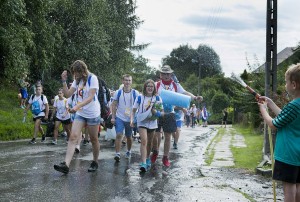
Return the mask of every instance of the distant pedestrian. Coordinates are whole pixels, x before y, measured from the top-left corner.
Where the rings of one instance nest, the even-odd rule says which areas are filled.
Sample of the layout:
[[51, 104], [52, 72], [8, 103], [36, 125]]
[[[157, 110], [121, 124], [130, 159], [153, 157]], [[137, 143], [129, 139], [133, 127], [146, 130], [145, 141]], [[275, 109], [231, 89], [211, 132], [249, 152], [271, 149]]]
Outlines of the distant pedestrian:
[[224, 124], [225, 129], [226, 127], [227, 122], [228, 114], [226, 107], [223, 111], [223, 116], [222, 123], [222, 127]]
[[54, 108], [51, 119], [54, 119], [55, 124], [54, 131], [54, 137], [52, 143], [54, 145], [58, 144], [57, 143], [58, 133], [59, 127], [62, 123], [64, 130], [67, 134], [67, 140], [70, 136], [71, 116], [70, 117], [68, 102], [67, 104], [67, 99], [65, 98], [63, 93], [63, 89], [59, 89], [58, 94], [58, 99], [55, 99], [54, 102], [53, 106]]
[[209, 115], [207, 111], [205, 104], [202, 109], [201, 114], [203, 125], [201, 126], [206, 127], [207, 127], [208, 122], [207, 124], [207, 122]]
[[63, 85], [63, 90], [64, 94], [67, 98], [72, 96], [76, 91], [76, 104], [73, 108], [69, 109], [70, 113], [76, 113], [74, 121], [72, 126], [71, 133], [68, 143], [67, 152], [66, 151], [65, 161], [59, 164], [54, 165], [54, 169], [60, 172], [67, 174], [69, 170], [70, 163], [74, 154], [75, 148], [79, 138], [81, 138], [81, 132], [85, 125], [87, 125], [92, 145], [93, 155], [93, 160], [88, 170], [90, 172], [95, 172], [98, 168], [98, 158], [100, 149], [100, 145], [98, 139], [98, 130], [100, 123], [100, 106], [97, 94], [99, 87], [97, 76], [89, 72], [87, 65], [81, 60], [76, 60], [71, 66], [71, 71], [75, 79], [72, 84], [72, 86], [68, 89], [66, 81], [67, 79], [67, 71], [63, 71], [61, 76]]
[[[300, 62], [296, 65], [291, 65], [287, 70], [285, 74], [285, 87], [288, 94], [293, 100], [290, 102], [281, 109], [268, 97], [262, 96], [259, 98], [261, 102], [258, 103], [261, 114], [267, 125], [272, 129], [277, 129], [274, 157], [275, 161], [273, 173], [273, 179], [278, 180], [283, 182], [284, 201], [289, 202], [300, 202], [300, 146], [300, 138], [299, 134], [300, 128]], [[268, 113], [267, 108], [269, 108], [277, 116], [273, 119]]]
[[35, 145], [38, 132], [40, 132], [42, 134], [42, 138], [41, 142], [45, 142], [46, 138], [42, 127], [41, 126], [41, 121], [44, 120], [48, 120], [49, 108], [48, 101], [46, 96], [42, 94], [43, 90], [43, 89], [41, 85], [36, 88], [36, 94], [30, 96], [30, 98], [28, 102], [28, 104], [24, 111], [24, 116], [26, 116], [29, 109], [31, 109], [32, 115], [33, 113], [34, 129], [33, 137], [32, 140], [28, 143], [33, 144]]
[[26, 105], [26, 101], [28, 97], [28, 95], [27, 88], [29, 87], [29, 83], [26, 81], [27, 77], [27, 75], [28, 74], [24, 73], [22, 78], [19, 80], [20, 92], [21, 95], [20, 106], [22, 109], [25, 109]]

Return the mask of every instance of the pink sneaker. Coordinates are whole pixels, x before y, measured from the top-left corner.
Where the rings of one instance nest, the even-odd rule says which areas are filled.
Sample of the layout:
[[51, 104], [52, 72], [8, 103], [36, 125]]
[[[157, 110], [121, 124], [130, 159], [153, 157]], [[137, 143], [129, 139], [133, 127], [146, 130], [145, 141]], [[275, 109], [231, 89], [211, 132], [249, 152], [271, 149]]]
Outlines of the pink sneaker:
[[169, 167], [170, 166], [170, 162], [167, 156], [163, 156], [162, 163], [163, 161], [164, 166]]
[[154, 164], [155, 163], [158, 156], [158, 153], [157, 152], [153, 152], [153, 154], [151, 156], [151, 163]]

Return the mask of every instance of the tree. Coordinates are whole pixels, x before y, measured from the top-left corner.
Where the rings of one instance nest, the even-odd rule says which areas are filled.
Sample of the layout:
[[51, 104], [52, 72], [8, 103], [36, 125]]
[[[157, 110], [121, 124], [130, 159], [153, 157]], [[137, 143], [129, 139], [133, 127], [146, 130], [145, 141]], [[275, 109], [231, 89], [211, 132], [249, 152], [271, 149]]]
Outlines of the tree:
[[[222, 74], [222, 69], [221, 69], [219, 56], [216, 53], [212, 48], [206, 45], [201, 44], [197, 49], [193, 49], [190, 45], [182, 45], [177, 48], [173, 49], [169, 56], [163, 59], [163, 65], [167, 64], [171, 66], [174, 70], [177, 76], [180, 81], [184, 81], [188, 78], [189, 74], [194, 74], [203, 78], [210, 77], [214, 75]], [[200, 75], [198, 74], [200, 69]]]
[[229, 99], [227, 95], [221, 92], [217, 92], [219, 93], [216, 93], [213, 97], [211, 101], [212, 109], [213, 112], [216, 113], [220, 113], [223, 109], [227, 108], [230, 104], [230, 103]]

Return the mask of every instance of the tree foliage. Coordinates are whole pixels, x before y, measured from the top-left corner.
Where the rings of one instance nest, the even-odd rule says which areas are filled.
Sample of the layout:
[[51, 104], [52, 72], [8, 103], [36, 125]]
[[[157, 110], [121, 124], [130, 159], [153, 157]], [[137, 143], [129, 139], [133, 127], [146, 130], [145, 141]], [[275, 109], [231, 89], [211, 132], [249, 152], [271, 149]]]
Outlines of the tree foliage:
[[180, 81], [185, 81], [190, 74], [194, 74], [201, 78], [211, 77], [222, 73], [219, 56], [212, 48], [204, 44], [200, 44], [197, 49], [193, 49], [190, 45], [182, 45], [177, 48], [173, 49], [169, 56], [163, 59], [163, 65], [166, 64], [170, 65], [175, 71], [177, 76]]

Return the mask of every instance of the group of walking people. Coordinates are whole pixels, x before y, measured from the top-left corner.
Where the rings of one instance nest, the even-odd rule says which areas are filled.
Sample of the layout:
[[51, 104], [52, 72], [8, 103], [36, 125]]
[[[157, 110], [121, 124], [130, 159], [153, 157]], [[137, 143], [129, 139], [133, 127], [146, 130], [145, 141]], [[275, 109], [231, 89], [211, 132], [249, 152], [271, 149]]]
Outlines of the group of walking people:
[[[204, 99], [200, 96], [195, 96], [191, 93], [185, 90], [179, 83], [175, 83], [172, 79], [172, 75], [173, 71], [170, 66], [166, 65], [160, 69], [160, 81], [156, 82], [150, 79], [146, 80], [141, 93], [132, 88], [132, 76], [127, 74], [122, 77], [122, 87], [115, 92], [112, 99], [111, 108], [111, 122], [115, 125], [116, 135], [114, 161], [119, 162], [122, 157], [121, 150], [123, 136], [125, 133], [127, 150], [124, 155], [126, 159], [131, 157], [132, 137], [132, 129], [137, 126], [141, 140], [140, 149], [141, 158], [140, 171], [145, 173], [156, 161], [159, 153], [162, 131], [164, 134], [164, 147], [162, 160], [163, 166], [170, 167], [169, 154], [172, 134], [174, 138], [174, 147], [176, 149], [181, 127], [184, 119], [184, 113], [186, 109], [164, 103], [159, 95], [162, 90], [167, 90], [186, 95], [199, 102]], [[67, 81], [67, 71], [63, 71], [61, 77], [63, 86], [59, 91], [59, 99], [54, 106], [56, 110], [61, 116], [56, 118], [66, 125], [69, 125], [65, 120], [72, 119], [72, 125], [69, 133], [67, 128], [65, 128], [68, 134], [68, 143], [65, 158], [63, 162], [54, 165], [54, 169], [65, 174], [69, 172], [70, 163], [74, 154], [75, 148], [82, 136], [81, 132], [86, 126], [92, 145], [93, 160], [88, 169], [89, 173], [98, 170], [98, 161], [100, 146], [98, 139], [98, 132], [101, 119], [100, 114], [100, 105], [97, 95], [99, 88], [97, 76], [90, 72], [86, 64], [82, 60], [77, 60], [71, 66], [71, 72], [74, 79], [72, 85], [68, 88]], [[49, 109], [48, 102], [45, 96], [42, 104], [40, 98], [42, 94], [37, 92], [34, 99], [39, 101], [44, 108], [36, 115], [34, 115], [34, 120], [38, 120], [48, 117]], [[73, 105], [64, 111], [59, 111], [59, 106], [67, 102], [65, 99], [75, 96]], [[25, 111], [32, 107], [33, 101], [30, 101]], [[56, 143], [57, 136], [58, 132], [56, 130], [53, 142]], [[35, 139], [38, 131], [33, 135]]]

